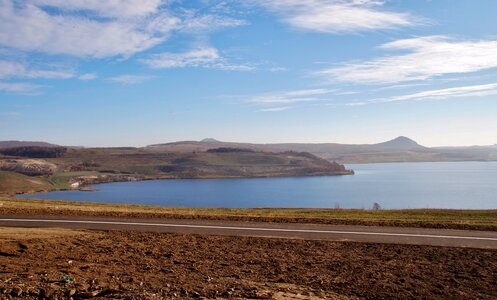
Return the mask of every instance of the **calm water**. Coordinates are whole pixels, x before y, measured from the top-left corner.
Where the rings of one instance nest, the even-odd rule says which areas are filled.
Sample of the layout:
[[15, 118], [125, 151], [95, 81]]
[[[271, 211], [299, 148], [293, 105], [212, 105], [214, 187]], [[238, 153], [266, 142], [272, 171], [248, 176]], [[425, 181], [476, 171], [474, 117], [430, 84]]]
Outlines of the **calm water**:
[[23, 195], [19, 197], [115, 203], [200, 207], [310, 207], [319, 208], [334, 207], [337, 203], [343, 208], [370, 208], [374, 202], [378, 202], [383, 208], [457, 208], [480, 209], [497, 209], [497, 162], [451, 162], [449, 163], [412, 163], [364, 164], [346, 165], [356, 171], [356, 175], [348, 176], [247, 179], [172, 180], [162, 180], [103, 184], [92, 186], [97, 192], [68, 191]]

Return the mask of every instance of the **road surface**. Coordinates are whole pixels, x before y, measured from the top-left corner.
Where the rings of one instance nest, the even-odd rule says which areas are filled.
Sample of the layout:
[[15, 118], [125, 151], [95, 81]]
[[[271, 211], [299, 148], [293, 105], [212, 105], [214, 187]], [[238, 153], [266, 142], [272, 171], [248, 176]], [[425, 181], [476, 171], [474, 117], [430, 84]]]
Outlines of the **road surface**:
[[62, 217], [46, 216], [34, 217], [0, 216], [0, 227], [61, 228], [97, 230], [110, 230], [159, 232], [193, 234], [269, 237], [276, 238], [290, 238], [341, 241], [422, 245], [497, 249], [497, 232], [437, 229], [389, 227], [330, 225], [283, 223], [242, 222], [168, 219], [134, 219], [90, 217]]

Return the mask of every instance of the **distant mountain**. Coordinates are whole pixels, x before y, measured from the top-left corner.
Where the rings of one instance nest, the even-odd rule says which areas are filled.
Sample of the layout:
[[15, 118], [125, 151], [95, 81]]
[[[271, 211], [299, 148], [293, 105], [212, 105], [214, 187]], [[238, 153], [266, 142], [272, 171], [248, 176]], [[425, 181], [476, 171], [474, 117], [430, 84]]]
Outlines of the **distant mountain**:
[[484, 161], [497, 160], [497, 147], [488, 146], [475, 148], [467, 147], [444, 147], [434, 148], [424, 147], [408, 137], [401, 136], [386, 142], [375, 144], [351, 144], [321, 143], [317, 144], [301, 143], [261, 144], [222, 142], [211, 139], [206, 139], [200, 142], [192, 141], [188, 141], [151, 145], [146, 147], [146, 149], [157, 151], [184, 152], [205, 152], [211, 149], [222, 148], [235, 148], [269, 152], [283, 152], [287, 151], [304, 152], [308, 152], [321, 158], [342, 163], [369, 163], [392, 162], [425, 162], [448, 161]]
[[0, 141], [0, 148], [6, 148], [23, 147], [30, 146], [49, 147], [59, 147], [59, 145], [52, 144], [44, 142], [34, 141]]
[[213, 138], [206, 138], [202, 140], [199, 142], [206, 143], [217, 143], [221, 142]]
[[425, 147], [420, 145], [416, 142], [413, 140], [409, 138], [404, 136], [401, 136], [386, 142], [375, 144], [373, 146], [385, 149], [393, 149], [412, 150], [422, 150], [427, 148]]

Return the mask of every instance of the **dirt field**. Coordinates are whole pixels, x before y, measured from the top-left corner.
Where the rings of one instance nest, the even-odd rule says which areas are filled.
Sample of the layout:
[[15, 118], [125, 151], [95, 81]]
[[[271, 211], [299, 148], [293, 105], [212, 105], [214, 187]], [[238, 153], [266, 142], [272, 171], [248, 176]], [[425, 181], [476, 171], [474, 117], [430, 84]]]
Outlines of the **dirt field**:
[[493, 299], [497, 298], [497, 251], [456, 248], [294, 240], [240, 237], [224, 237], [133, 232], [89, 232], [49, 229], [1, 229], [0, 237], [0, 299], [15, 297], [37, 299], [91, 298], [161, 299], [178, 298], [262, 298], [285, 299], [389, 299]]

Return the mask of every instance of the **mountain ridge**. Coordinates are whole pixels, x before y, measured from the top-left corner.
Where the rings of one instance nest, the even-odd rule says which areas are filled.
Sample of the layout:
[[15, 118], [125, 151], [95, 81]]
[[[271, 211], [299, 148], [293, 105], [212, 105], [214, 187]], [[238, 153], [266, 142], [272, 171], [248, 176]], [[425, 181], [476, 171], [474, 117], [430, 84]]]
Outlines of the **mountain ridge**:
[[[211, 149], [222, 148], [234, 148], [266, 152], [284, 152], [288, 151], [299, 152], [307, 152], [327, 160], [343, 163], [374, 163], [397, 162], [433, 162], [456, 161], [497, 161], [497, 146], [443, 147], [426, 147], [405, 136], [400, 136], [391, 140], [374, 144], [349, 144], [327, 143], [269, 143], [265, 144], [225, 142], [212, 138], [206, 138], [199, 141], [182, 141], [149, 145], [135, 149], [150, 152], [170, 152], [185, 153], [206, 152]], [[48, 145], [53, 147], [57, 145], [41, 142], [19, 142], [24, 144], [29, 143]], [[0, 141], [0, 145], [11, 144], [18, 141]]]
[[200, 152], [215, 148], [221, 147], [251, 149], [256, 151], [277, 152], [291, 151], [302, 152], [308, 152], [321, 158], [342, 163], [373, 163], [396, 162], [429, 162], [452, 161], [490, 161], [497, 160], [497, 148], [490, 146], [483, 146], [478, 148], [456, 147], [447, 148], [441, 147], [426, 147], [405, 136], [400, 136], [391, 140], [374, 144], [349, 144], [327, 143], [286, 143], [262, 144], [248, 143], [226, 142], [215, 140], [217, 142], [201, 141], [180, 141], [176, 142], [150, 145], [145, 147], [145, 149], [178, 152]]

